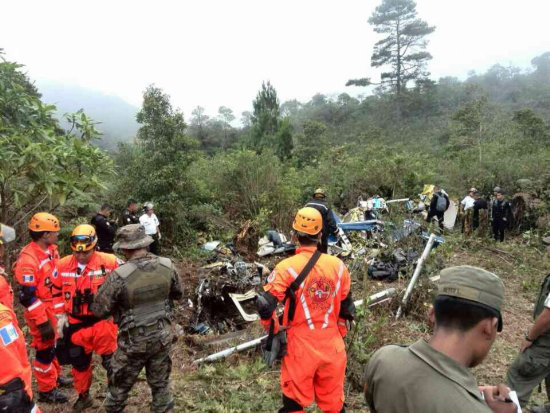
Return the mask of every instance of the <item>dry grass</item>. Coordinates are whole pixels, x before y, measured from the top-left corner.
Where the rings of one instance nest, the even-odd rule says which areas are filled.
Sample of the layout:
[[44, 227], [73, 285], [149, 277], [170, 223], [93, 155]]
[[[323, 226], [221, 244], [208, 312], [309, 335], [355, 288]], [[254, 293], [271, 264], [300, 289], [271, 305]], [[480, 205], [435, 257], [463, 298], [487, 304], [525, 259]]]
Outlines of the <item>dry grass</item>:
[[[473, 371], [480, 385], [504, 382], [507, 368], [517, 354], [524, 329], [530, 325], [534, 300], [543, 277], [550, 272], [549, 258], [534, 247], [523, 245], [519, 239], [501, 244], [471, 240], [464, 241], [455, 235], [447, 237], [448, 242], [440, 247], [427, 264], [419, 285], [411, 299], [406, 317], [396, 321], [392, 314], [397, 304], [385, 305], [363, 312], [362, 318], [348, 337], [348, 380], [346, 384], [348, 412], [367, 411], [359, 387], [361, 369], [374, 351], [381, 346], [392, 343], [410, 344], [418, 339], [429, 335], [429, 327], [424, 320], [433, 287], [427, 280], [427, 275], [434, 275], [441, 266], [463, 265], [467, 264], [481, 267], [496, 273], [502, 278], [506, 286], [505, 307], [503, 311], [504, 328], [485, 362]], [[267, 369], [262, 363], [258, 351], [240, 354], [220, 363], [198, 367], [190, 365], [193, 359], [204, 355], [206, 351], [189, 338], [183, 338], [176, 343], [173, 350], [174, 365], [172, 379], [177, 411], [194, 412], [263, 412], [276, 411], [280, 406], [280, 393], [277, 368]], [[404, 288], [409, 280], [403, 279], [391, 284], [376, 282], [356, 276], [353, 285], [356, 297], [366, 296], [390, 287]], [[141, 379], [133, 390], [129, 401], [128, 412], [138, 412], [148, 408], [150, 393], [145, 382]], [[104, 378], [100, 366], [96, 370], [92, 391], [98, 396], [102, 394]], [[185, 282], [192, 285], [195, 264], [187, 262], [182, 266]], [[54, 408], [43, 405], [42, 412], [69, 412], [69, 406]], [[537, 403], [544, 402], [543, 395], [535, 394], [533, 398]], [[181, 311], [182, 322], [186, 310]], [[98, 398], [97, 407], [103, 400]], [[312, 408], [307, 411], [318, 411]]]

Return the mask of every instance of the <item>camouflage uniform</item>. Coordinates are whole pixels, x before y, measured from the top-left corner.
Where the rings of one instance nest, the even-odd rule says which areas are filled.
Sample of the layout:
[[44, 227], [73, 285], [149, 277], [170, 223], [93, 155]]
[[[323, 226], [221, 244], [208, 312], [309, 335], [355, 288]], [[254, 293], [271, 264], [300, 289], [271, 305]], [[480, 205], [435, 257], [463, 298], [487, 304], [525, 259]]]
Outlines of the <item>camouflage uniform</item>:
[[473, 225], [473, 210], [474, 209], [470, 208], [464, 211], [463, 220], [463, 236], [467, 238], [471, 236]]
[[[118, 347], [111, 360], [111, 372], [109, 379], [108, 391], [104, 406], [108, 413], [123, 411], [130, 391], [142, 369], [145, 367], [147, 380], [152, 392], [151, 412], [165, 412], [174, 408], [174, 402], [169, 390], [169, 378], [171, 370], [171, 361], [169, 353], [172, 341], [171, 323], [172, 319], [173, 301], [182, 298], [182, 290], [176, 269], [169, 259], [147, 253], [138, 257], [134, 257], [114, 271], [99, 290], [92, 305], [94, 316], [104, 318], [112, 314], [119, 328]], [[136, 223], [120, 228], [115, 248], [130, 249], [141, 249], [150, 244], [151, 238], [145, 234], [144, 227]]]
[[[534, 388], [545, 379], [546, 383], [547, 394], [549, 390], [550, 368], [550, 331], [547, 331], [535, 339], [532, 345], [527, 348], [524, 352], [520, 353], [511, 365], [507, 373], [507, 382], [510, 387], [517, 392], [520, 403], [522, 406], [527, 404]], [[545, 279], [543, 283], [535, 306], [534, 317], [536, 319], [545, 307], [550, 309], [550, 274]]]
[[489, 217], [488, 210], [486, 209], [481, 209], [477, 212], [479, 213], [478, 220], [478, 227], [475, 229], [477, 237], [482, 238], [484, 238], [488, 236], [488, 227]]

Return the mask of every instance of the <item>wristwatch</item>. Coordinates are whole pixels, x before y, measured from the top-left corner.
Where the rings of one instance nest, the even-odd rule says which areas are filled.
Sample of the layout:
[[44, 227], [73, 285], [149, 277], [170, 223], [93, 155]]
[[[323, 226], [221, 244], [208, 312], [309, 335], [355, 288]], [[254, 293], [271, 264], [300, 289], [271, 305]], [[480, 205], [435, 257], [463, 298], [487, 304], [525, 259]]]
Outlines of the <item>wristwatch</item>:
[[529, 330], [526, 330], [525, 333], [524, 337], [526, 341], [531, 342], [531, 343], [535, 341], [535, 340], [530, 338], [529, 335]]

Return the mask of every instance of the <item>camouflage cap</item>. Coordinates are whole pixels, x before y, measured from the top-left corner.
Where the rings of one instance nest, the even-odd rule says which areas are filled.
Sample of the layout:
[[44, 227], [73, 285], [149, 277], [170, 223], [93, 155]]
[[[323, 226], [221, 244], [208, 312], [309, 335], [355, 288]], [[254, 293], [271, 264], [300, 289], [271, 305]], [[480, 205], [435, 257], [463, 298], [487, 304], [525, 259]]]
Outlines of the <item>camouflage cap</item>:
[[499, 332], [502, 328], [501, 310], [504, 297], [504, 285], [498, 276], [483, 269], [467, 265], [447, 268], [441, 271], [438, 291], [437, 296], [442, 295], [455, 297], [470, 300], [491, 308], [497, 312], [499, 316]]
[[116, 236], [116, 241], [114, 245], [113, 244], [113, 249], [126, 249], [133, 250], [138, 249], [145, 248], [154, 242], [153, 238], [146, 234], [144, 226], [140, 224], [131, 224], [122, 227], [117, 231]]

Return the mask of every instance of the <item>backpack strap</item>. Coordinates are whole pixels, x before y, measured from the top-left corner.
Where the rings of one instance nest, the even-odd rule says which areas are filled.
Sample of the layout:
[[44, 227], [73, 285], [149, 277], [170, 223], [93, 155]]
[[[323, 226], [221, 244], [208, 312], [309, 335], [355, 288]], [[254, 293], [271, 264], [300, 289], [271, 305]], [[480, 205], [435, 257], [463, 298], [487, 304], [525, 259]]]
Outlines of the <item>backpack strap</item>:
[[293, 321], [295, 313], [296, 305], [296, 297], [295, 292], [300, 286], [308, 275], [320, 257], [322, 252], [316, 250], [298, 276], [290, 285], [285, 292], [285, 296], [284, 301], [288, 299], [290, 300], [289, 305], [288, 318], [287, 316], [288, 321]]

